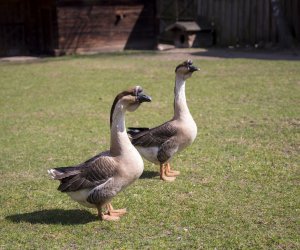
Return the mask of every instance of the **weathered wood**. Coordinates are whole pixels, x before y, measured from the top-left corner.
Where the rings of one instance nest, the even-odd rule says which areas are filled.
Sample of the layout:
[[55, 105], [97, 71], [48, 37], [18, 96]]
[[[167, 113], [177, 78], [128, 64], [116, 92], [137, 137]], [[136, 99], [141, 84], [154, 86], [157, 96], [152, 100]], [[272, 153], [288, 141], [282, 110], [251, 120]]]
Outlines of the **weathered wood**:
[[133, 4], [127, 1], [127, 4], [108, 4], [102, 5], [100, 1], [98, 5], [94, 4], [78, 5], [66, 2], [57, 7], [57, 13], [59, 40], [59, 51], [69, 51], [99, 50], [104, 44], [106, 48], [110, 45], [110, 49], [139, 48], [150, 49], [154, 48], [155, 42], [155, 24], [154, 1], [149, 1], [143, 5], [140, 0], [138, 4]]
[[279, 39], [279, 45], [282, 47], [287, 48], [291, 48], [293, 44], [293, 40], [290, 29], [289, 29], [286, 17], [284, 14], [282, 6], [280, 0], [269, 0], [271, 1], [272, 11], [272, 15], [274, 16], [276, 23], [278, 31]]
[[264, 0], [264, 11], [262, 11], [262, 24], [263, 22], [262, 28], [261, 39], [264, 43], [266, 45], [270, 44], [270, 9], [269, 0]]
[[237, 45], [240, 46], [244, 45], [245, 41], [244, 30], [245, 30], [244, 25], [244, 20], [245, 20], [244, 16], [244, 12], [242, 11], [244, 7], [244, 1], [238, 1], [237, 3], [238, 15], [238, 19], [237, 24], [238, 28], [237, 35]]
[[[198, 18], [201, 22], [214, 24], [214, 43], [219, 46], [250, 45], [268, 46], [278, 44], [280, 38], [293, 37], [300, 45], [300, 0], [295, 0], [113, 0], [42, 0], [0, 0], [0, 56], [6, 55], [51, 53], [52, 50], [70, 53], [78, 51], [101, 50], [101, 48], [119, 49], [134, 48], [154, 48], [159, 35], [158, 25], [161, 31], [176, 20], [176, 13], [181, 13], [186, 20], [194, 16], [193, 11], [197, 12]], [[279, 19], [272, 15], [271, 1], [282, 4], [282, 12], [286, 18], [285, 25], [289, 31], [290, 35], [284, 36], [278, 23]], [[176, 6], [185, 10], [180, 12], [175, 9]], [[193, 8], [196, 1], [197, 7]]]
[[[253, 46], [257, 44], [261, 46], [278, 43], [279, 29], [275, 19], [272, 14], [271, 5], [271, 0], [198, 0], [198, 15], [202, 18], [215, 23], [216, 35], [216, 41], [218, 45], [225, 46], [238, 44], [243, 46], [248, 45]], [[291, 28], [292, 34], [297, 40], [299, 43], [300, 39], [300, 1], [296, 0], [274, 0], [283, 3], [282, 11], [287, 18], [287, 26]]]
[[238, 0], [233, 0], [233, 2], [231, 12], [232, 13], [231, 24], [232, 27], [231, 34], [230, 38], [231, 42], [232, 45], [236, 45], [238, 42], [238, 9]]

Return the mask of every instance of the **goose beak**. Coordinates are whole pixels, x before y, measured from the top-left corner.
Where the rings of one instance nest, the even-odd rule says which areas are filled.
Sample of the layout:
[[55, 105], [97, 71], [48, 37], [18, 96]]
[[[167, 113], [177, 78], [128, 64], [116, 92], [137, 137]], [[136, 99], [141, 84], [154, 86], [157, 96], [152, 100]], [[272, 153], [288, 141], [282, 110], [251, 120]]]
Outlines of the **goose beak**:
[[149, 96], [142, 93], [140, 93], [137, 95], [137, 99], [139, 103], [146, 102], [151, 102], [152, 100], [153, 99]]
[[189, 68], [189, 72], [191, 72], [191, 73], [195, 71], [199, 71], [200, 69], [192, 65], [190, 65]]

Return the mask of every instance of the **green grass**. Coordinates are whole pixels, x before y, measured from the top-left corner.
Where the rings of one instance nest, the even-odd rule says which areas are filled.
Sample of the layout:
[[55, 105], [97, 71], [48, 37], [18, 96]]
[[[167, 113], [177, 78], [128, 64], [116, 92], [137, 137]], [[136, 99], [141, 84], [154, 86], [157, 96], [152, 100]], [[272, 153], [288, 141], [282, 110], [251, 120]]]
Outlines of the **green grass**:
[[153, 97], [153, 103], [144, 103], [139, 110], [126, 116], [126, 126], [156, 126], [172, 116], [174, 69], [176, 65], [187, 58], [183, 56], [182, 61], [149, 53], [143, 54], [124, 54], [120, 53], [86, 57], [69, 57], [49, 59], [40, 62], [19, 64], [4, 63], [0, 64], [0, 138], [1, 142], [0, 175], [0, 249], [252, 249], [300, 249], [299, 224], [300, 194], [299, 189], [300, 65], [300, 61], [279, 61], [236, 59], [206, 60], [196, 58], [193, 63], [202, 69], [187, 81], [186, 91], [189, 107], [198, 126], [198, 136], [193, 145], [172, 160], [174, 167], [182, 173], [174, 183], [165, 183], [158, 179], [158, 167], [145, 161], [145, 171], [142, 177], [112, 200], [115, 208], [126, 207], [129, 213], [118, 222], [102, 222], [97, 219], [95, 210], [84, 208], [56, 190], [58, 183], [48, 178], [47, 169], [79, 163], [109, 147], [109, 112], [113, 99], [117, 93], [131, 86], [140, 85]]

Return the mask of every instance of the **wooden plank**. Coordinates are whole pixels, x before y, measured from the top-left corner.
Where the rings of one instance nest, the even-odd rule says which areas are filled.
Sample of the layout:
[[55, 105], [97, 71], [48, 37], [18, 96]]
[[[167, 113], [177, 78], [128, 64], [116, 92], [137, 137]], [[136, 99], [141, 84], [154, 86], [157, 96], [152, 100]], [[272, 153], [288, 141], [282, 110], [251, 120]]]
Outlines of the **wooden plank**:
[[238, 41], [238, 7], [239, 1], [237, 0], [233, 0], [232, 8], [232, 12], [231, 19], [232, 19], [231, 24], [231, 31], [232, 29], [231, 35], [232, 45], [236, 46]]
[[257, 27], [257, 0], [252, 0], [251, 3], [251, 7], [250, 5], [251, 11], [250, 16], [251, 24], [250, 41], [250, 45], [253, 46], [254, 46], [255, 43], [257, 43], [256, 31]]
[[294, 12], [293, 17], [294, 15], [294, 19], [295, 31], [296, 37], [298, 41], [298, 44], [300, 44], [300, 13], [299, 15], [300, 11], [300, 3], [299, 1], [295, 1], [294, 4], [293, 8]]
[[245, 39], [246, 45], [250, 45], [251, 43], [251, 0], [245, 0], [245, 10], [244, 8], [245, 14]]
[[209, 3], [209, 1], [205, 0], [203, 2], [202, 8], [202, 12], [204, 16], [208, 16], [207, 11], [207, 6]]
[[231, 36], [232, 28], [231, 24], [232, 14], [231, 6], [232, 8], [232, 0], [225, 0], [225, 14], [226, 12], [225, 19], [225, 23], [224, 21], [225, 26], [225, 30], [224, 30], [226, 42], [226, 46], [230, 46], [233, 45], [233, 41], [231, 41]]
[[298, 40], [298, 44], [300, 41], [300, 2], [299, 0], [297, 1], [291, 1], [291, 12], [289, 13], [291, 16], [291, 25], [293, 29], [293, 32], [295, 36], [296, 40]]
[[219, 25], [220, 29], [219, 30], [219, 41], [221, 46], [226, 46], [226, 33], [225, 29], [226, 13], [226, 0], [222, 0], [224, 1], [221, 1], [219, 7], [220, 5], [219, 12], [220, 20]]
[[215, 33], [216, 39], [215, 37], [216, 42], [218, 45], [222, 45], [222, 24], [221, 26], [222, 20], [222, 2], [220, 0], [216, 0], [215, 9], [215, 17], [216, 17], [215, 22], [215, 26], [216, 30]]
[[264, 4], [263, 6], [263, 10], [261, 16], [262, 14], [262, 41], [263, 41], [265, 45], [269, 45], [268, 44], [270, 40], [270, 4], [269, 0], [263, 0]]
[[207, 7], [206, 12], [208, 16], [211, 16], [212, 6], [211, 6], [213, 1], [208, 1], [207, 3]]
[[244, 5], [244, 1], [239, 1], [237, 2], [238, 8], [237, 6], [238, 12], [238, 28], [237, 35], [238, 41], [241, 46], [244, 46], [245, 42], [245, 14]]
[[210, 5], [210, 12], [209, 16], [211, 21], [215, 20], [216, 19], [215, 14], [215, 5], [216, 1], [209, 1]]
[[270, 40], [272, 44], [276, 44], [278, 41], [278, 33], [276, 25], [276, 21], [273, 15], [272, 14], [272, 9], [270, 4], [270, 30], [271, 35]]
[[256, 31], [256, 44], [257, 42], [260, 46], [260, 43], [262, 43], [264, 39], [263, 36], [263, 16], [265, 12], [264, 9], [265, 0], [261, 0], [257, 2], [257, 14]]

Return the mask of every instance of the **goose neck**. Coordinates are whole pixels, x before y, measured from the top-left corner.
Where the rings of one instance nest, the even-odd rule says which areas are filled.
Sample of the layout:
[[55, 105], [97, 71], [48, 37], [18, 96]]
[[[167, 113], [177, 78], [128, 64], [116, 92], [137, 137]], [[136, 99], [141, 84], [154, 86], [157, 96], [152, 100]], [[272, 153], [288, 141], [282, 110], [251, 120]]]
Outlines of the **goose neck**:
[[174, 100], [174, 118], [177, 119], [181, 119], [185, 117], [186, 115], [190, 115], [190, 113], [187, 105], [185, 91], [185, 80], [183, 77], [176, 75], [175, 81], [175, 85], [174, 94], [175, 95]]
[[130, 148], [131, 144], [126, 131], [125, 118], [125, 109], [123, 105], [119, 103], [115, 106], [115, 108], [113, 112], [111, 128], [110, 150], [111, 154], [118, 155], [122, 153]]

